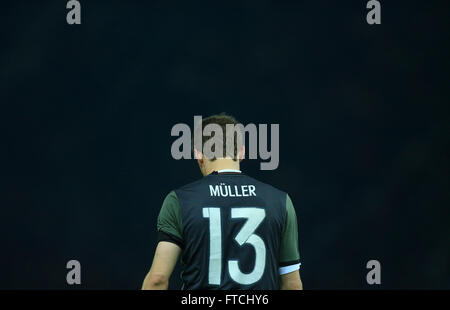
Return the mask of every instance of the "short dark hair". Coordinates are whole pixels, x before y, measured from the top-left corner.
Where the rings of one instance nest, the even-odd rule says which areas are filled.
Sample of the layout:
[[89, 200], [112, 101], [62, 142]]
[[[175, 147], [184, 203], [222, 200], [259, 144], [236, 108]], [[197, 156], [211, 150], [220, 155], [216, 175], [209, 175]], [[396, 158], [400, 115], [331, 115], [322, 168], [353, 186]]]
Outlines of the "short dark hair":
[[[234, 139], [233, 154], [227, 154], [227, 130], [226, 128], [228, 123], [234, 125], [233, 127], [238, 124], [238, 122], [235, 117], [224, 112], [213, 115], [202, 119], [201, 133], [200, 130], [200, 126], [197, 126], [194, 130], [194, 136], [197, 131], [198, 135], [202, 137], [202, 150], [203, 150], [205, 143], [209, 140], [214, 137], [214, 133], [212, 136], [203, 136], [203, 131], [206, 126], [210, 124], [216, 124], [222, 128], [223, 138], [223, 151], [224, 157], [229, 156], [236, 161], [238, 158], [238, 152], [239, 136], [237, 132], [234, 132]], [[194, 149], [194, 137], [192, 137], [192, 149]], [[211, 151], [215, 152], [215, 145], [213, 145]], [[210, 159], [212, 162], [216, 159], [215, 157]]]

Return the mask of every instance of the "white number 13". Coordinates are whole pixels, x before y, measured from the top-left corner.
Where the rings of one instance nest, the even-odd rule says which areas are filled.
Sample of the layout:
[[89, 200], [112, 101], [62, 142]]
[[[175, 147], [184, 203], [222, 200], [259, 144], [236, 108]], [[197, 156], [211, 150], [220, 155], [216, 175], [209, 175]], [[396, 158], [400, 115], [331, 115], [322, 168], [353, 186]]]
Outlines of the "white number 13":
[[[253, 246], [255, 250], [255, 262], [253, 270], [247, 274], [243, 273], [239, 267], [238, 260], [228, 260], [228, 266], [229, 274], [234, 281], [240, 284], [247, 285], [257, 282], [262, 276], [264, 272], [266, 259], [266, 247], [263, 239], [254, 233], [257, 228], [265, 218], [265, 210], [260, 208], [231, 208], [231, 218], [246, 218], [247, 220], [234, 239], [241, 246], [247, 243]], [[209, 284], [214, 285], [220, 285], [222, 269], [222, 240], [221, 217], [220, 208], [203, 208], [203, 218], [209, 218], [210, 244], [209, 271]]]

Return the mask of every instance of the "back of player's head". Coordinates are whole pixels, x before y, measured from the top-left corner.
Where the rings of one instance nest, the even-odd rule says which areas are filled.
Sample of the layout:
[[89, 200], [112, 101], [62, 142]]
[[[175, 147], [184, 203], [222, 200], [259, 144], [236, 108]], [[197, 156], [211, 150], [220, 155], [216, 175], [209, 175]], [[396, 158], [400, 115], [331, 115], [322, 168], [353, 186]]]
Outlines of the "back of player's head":
[[[208, 156], [208, 153], [205, 149], [205, 145], [207, 145], [206, 149], [209, 149], [208, 144], [213, 153], [216, 154], [216, 146], [223, 149], [222, 150], [223, 157], [229, 157], [236, 161], [238, 157], [239, 150], [242, 145], [242, 134], [240, 129], [237, 125], [239, 124], [234, 116], [224, 113], [213, 115], [202, 119], [201, 126], [197, 123], [194, 129], [194, 136], [197, 134], [202, 139], [201, 144], [201, 150], [196, 149], [202, 152], [209, 160], [214, 161], [217, 157], [212, 155]], [[222, 131], [208, 130], [212, 125], [217, 126], [212, 128], [222, 129], [220, 130]], [[197, 148], [196, 144], [192, 143], [193, 148]]]

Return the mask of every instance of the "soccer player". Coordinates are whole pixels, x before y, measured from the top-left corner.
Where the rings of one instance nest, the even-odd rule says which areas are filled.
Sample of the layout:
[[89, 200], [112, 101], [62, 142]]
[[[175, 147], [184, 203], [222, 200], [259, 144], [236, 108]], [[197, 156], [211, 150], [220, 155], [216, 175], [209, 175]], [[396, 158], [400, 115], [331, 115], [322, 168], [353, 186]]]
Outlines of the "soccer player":
[[[158, 242], [152, 265], [143, 282], [142, 289], [167, 289], [170, 277], [181, 253], [183, 289], [261, 289], [265, 290], [290, 289], [303, 289], [299, 273], [300, 259], [299, 255], [297, 219], [291, 199], [285, 192], [251, 178], [240, 171], [239, 166], [245, 151], [244, 146], [239, 148], [235, 142], [233, 154], [226, 153], [227, 148], [224, 142], [224, 158], [206, 158], [198, 149], [194, 150], [203, 178], [171, 192], [165, 198], [157, 220]], [[226, 137], [226, 124], [237, 124], [236, 120], [229, 115], [221, 114], [202, 119], [202, 129], [209, 124], [218, 124]], [[208, 139], [203, 138], [203, 146]]]

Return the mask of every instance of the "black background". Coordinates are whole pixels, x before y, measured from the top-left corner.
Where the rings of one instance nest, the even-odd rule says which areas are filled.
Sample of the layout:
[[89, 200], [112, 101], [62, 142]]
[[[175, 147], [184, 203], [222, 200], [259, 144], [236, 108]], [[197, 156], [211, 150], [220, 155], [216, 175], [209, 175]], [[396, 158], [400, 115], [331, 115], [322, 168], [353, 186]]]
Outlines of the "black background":
[[[298, 215], [302, 264], [301, 273], [305, 289], [450, 289], [449, 164], [450, 115], [448, 106], [449, 38], [448, 1], [382, 1], [382, 25], [366, 24], [366, 1], [241, 1], [237, 2], [95, 1], [81, 1], [82, 25], [67, 25], [65, 1], [6, 1], [1, 3], [0, 105], [0, 149], [1, 262], [0, 289], [138, 289], [150, 266], [156, 244], [156, 218], [166, 193], [201, 176], [195, 161], [171, 159], [171, 126], [181, 122], [193, 126], [193, 115], [205, 116], [225, 111], [236, 116], [242, 124], [280, 123], [280, 165], [276, 171], [260, 171], [258, 159], [242, 162], [243, 172], [290, 193]], [[66, 284], [66, 261], [78, 259], [82, 267], [82, 285], [75, 287]], [[376, 287], [366, 284], [366, 261], [378, 259], [382, 267], [382, 284]], [[171, 288], [179, 289], [178, 268], [172, 277]]]

